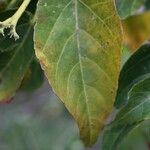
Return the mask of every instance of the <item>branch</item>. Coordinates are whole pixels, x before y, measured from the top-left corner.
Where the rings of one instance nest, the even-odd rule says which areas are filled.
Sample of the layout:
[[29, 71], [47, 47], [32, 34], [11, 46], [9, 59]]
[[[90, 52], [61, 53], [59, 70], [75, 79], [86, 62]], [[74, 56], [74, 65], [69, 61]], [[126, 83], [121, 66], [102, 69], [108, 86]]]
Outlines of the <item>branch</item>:
[[10, 32], [9, 34], [10, 36], [11, 37], [9, 38], [14, 37], [15, 40], [19, 39], [19, 36], [16, 31], [16, 26], [20, 18], [29, 4], [31, 0], [24, 0], [24, 1], [14, 15], [11, 17], [2, 22], [0, 20], [0, 32], [4, 37], [4, 31], [6, 28], [10, 28]]

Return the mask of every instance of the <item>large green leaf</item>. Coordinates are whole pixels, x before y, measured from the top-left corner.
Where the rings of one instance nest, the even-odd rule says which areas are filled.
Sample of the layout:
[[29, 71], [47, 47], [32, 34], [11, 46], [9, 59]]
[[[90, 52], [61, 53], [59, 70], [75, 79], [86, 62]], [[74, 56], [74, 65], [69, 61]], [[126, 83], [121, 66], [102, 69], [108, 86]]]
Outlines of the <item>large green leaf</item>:
[[118, 12], [121, 18], [124, 19], [127, 17], [132, 15], [144, 4], [145, 0], [116, 0], [116, 4]]
[[119, 80], [119, 86], [116, 100], [115, 105], [118, 108], [127, 103], [128, 99], [128, 93], [134, 84], [135, 84], [141, 80], [143, 80], [149, 76], [150, 72], [150, 45], [148, 44], [141, 46], [138, 51], [133, 54], [133, 55], [127, 62], [124, 66], [121, 72]]
[[121, 109], [117, 114], [117, 115], [114, 121], [107, 127], [104, 135], [103, 148], [105, 150], [116, 150], [119, 145], [124, 138], [135, 128], [140, 125], [140, 123], [146, 120], [150, 119], [150, 45], [148, 44], [144, 45], [129, 59], [121, 72], [120, 85], [123, 85], [121, 90], [118, 90], [118, 93], [124, 95], [116, 98], [119, 98], [117, 99], [118, 101], [120, 97], [120, 102], [124, 101], [128, 103], [123, 107]]
[[103, 144], [103, 149], [106, 150], [117, 150], [118, 145], [119, 145], [124, 138], [125, 137], [127, 136], [132, 129], [136, 128], [139, 124], [145, 120], [149, 120], [150, 118], [150, 78], [148, 78], [143, 81], [140, 82], [133, 87], [129, 94], [129, 103], [124, 107], [120, 110], [112, 124], [109, 126], [108, 127], [105, 132]]
[[115, 98], [118, 81], [118, 76], [120, 68], [121, 48], [122, 39], [119, 19], [115, 11], [114, 2], [111, 0], [62, 0], [64, 1], [56, 0], [39, 0], [37, 11], [37, 23], [35, 29], [35, 35], [34, 39], [35, 43], [36, 54], [39, 59], [48, 79], [57, 95], [59, 96], [69, 111], [78, 123], [80, 129], [81, 137], [84, 141], [85, 145], [92, 145], [96, 140], [100, 131], [104, 126], [105, 121], [109, 113], [111, 112]]
[[[33, 38], [33, 28], [29, 21], [30, 17], [28, 16], [30, 15], [24, 14], [17, 27], [17, 32], [19, 33], [20, 37], [20, 39], [15, 42], [15, 40], [14, 39], [10, 39], [9, 36], [3, 37], [4, 36], [0, 35], [0, 102], [10, 100], [14, 95], [19, 87], [24, 76], [32, 60], [34, 55]], [[15, 12], [13, 11], [7, 11], [7, 12], [0, 14], [0, 19], [3, 20], [9, 15], [10, 15]]]

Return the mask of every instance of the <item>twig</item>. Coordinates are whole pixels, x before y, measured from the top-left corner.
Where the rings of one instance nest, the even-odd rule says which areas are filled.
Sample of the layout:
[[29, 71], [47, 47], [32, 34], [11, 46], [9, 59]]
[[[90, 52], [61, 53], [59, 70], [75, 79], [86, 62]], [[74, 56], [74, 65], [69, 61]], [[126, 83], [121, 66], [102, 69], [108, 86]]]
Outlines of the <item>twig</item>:
[[14, 15], [11, 17], [2, 22], [0, 22], [0, 32], [4, 37], [4, 29], [9, 28], [10, 28], [10, 34], [9, 32], [10, 37], [14, 37], [15, 40], [19, 39], [19, 36], [16, 31], [16, 26], [18, 22], [18, 21], [22, 15], [29, 4], [31, 0], [24, 0], [24, 1]]

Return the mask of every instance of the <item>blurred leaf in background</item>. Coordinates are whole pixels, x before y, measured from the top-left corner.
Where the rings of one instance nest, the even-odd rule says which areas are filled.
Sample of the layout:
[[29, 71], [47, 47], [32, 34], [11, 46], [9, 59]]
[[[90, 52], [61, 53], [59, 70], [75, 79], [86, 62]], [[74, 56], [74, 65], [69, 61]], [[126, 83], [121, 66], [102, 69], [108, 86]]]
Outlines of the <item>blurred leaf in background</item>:
[[121, 62], [122, 68], [123, 66], [130, 57], [132, 54], [130, 49], [128, 48], [126, 47], [128, 46], [124, 46], [122, 52], [122, 58]]
[[144, 13], [143, 14], [132, 16], [122, 21], [123, 27], [124, 29], [125, 43], [133, 52], [137, 50], [136, 49], [140, 47], [140, 45], [147, 41], [149, 38], [150, 40], [150, 11]]
[[116, 4], [118, 12], [119, 16], [120, 14], [121, 19], [124, 19], [128, 17], [129, 16], [131, 16], [135, 14], [139, 8], [141, 8], [144, 4], [145, 0], [116, 0]]
[[150, 0], [146, 0], [145, 5], [146, 10], [150, 10]]

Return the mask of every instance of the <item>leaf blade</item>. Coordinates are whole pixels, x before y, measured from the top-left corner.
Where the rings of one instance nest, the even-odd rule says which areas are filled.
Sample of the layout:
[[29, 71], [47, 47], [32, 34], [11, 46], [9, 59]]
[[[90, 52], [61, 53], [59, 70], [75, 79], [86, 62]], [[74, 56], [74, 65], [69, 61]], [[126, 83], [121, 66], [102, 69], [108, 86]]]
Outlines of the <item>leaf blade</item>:
[[118, 91], [120, 95], [121, 93], [124, 97], [120, 97], [120, 102], [121, 102], [123, 98], [123, 102], [125, 99], [126, 105], [121, 108], [117, 114], [113, 122], [107, 127], [105, 132], [104, 134], [103, 145], [103, 149], [110, 150], [117, 149], [120, 144], [125, 137], [135, 128], [137, 127], [143, 122], [150, 119], [150, 108], [149, 110], [150, 102], [150, 70], [149, 66], [150, 66], [149, 60], [150, 48], [149, 44], [145, 44], [147, 45], [144, 45], [133, 55], [131, 57], [127, 62], [123, 69], [122, 73], [127, 79], [123, 78], [119, 81], [121, 82], [125, 85], [125, 82], [127, 86], [122, 86], [122, 90]]
[[127, 101], [128, 93], [131, 89], [133, 85], [137, 83], [141, 80], [143, 80], [149, 76], [150, 68], [150, 61], [149, 63], [150, 55], [150, 45], [148, 44], [144, 44], [146, 45], [141, 46], [131, 57], [124, 66], [120, 74], [119, 80], [119, 84], [117, 98], [116, 97], [115, 107], [118, 108], [119, 108], [121, 107], [129, 101]]
[[[124, 107], [120, 110], [115, 119], [106, 130], [104, 136], [104, 140], [103, 149], [110, 150], [117, 149], [117, 148], [122, 141], [133, 129], [137, 127], [143, 122], [150, 119], [150, 108], [149, 110], [150, 102], [149, 96], [150, 94], [150, 78], [148, 78], [144, 80], [135, 85], [130, 92], [129, 97], [129, 103]], [[109, 141], [109, 146], [108, 144]]]
[[[121, 52], [120, 52], [122, 40], [121, 37], [121, 31], [118, 17], [116, 15], [113, 2], [111, 1], [92, 1], [94, 0], [86, 1], [87, 0], [79, 1], [76, 0], [72, 1], [66, 0], [62, 2], [58, 1], [50, 2], [47, 0], [40, 0], [38, 4], [37, 19], [37, 23], [35, 29], [35, 44], [36, 54], [40, 61], [48, 79], [55, 91], [64, 103], [77, 122], [80, 128], [81, 137], [84, 141], [86, 145], [92, 145], [98, 137], [99, 130], [103, 128], [105, 120], [112, 108], [117, 86], [117, 80], [119, 72]], [[114, 13], [111, 17], [107, 11], [108, 8]], [[113, 25], [108, 24], [111, 20], [115, 21]], [[114, 63], [114, 67], [109, 67], [112, 62]], [[112, 55], [109, 55], [110, 48]], [[50, 13], [54, 14], [52, 16], [48, 15]], [[98, 8], [101, 7], [101, 12]], [[42, 29], [44, 25], [45, 30]]]

